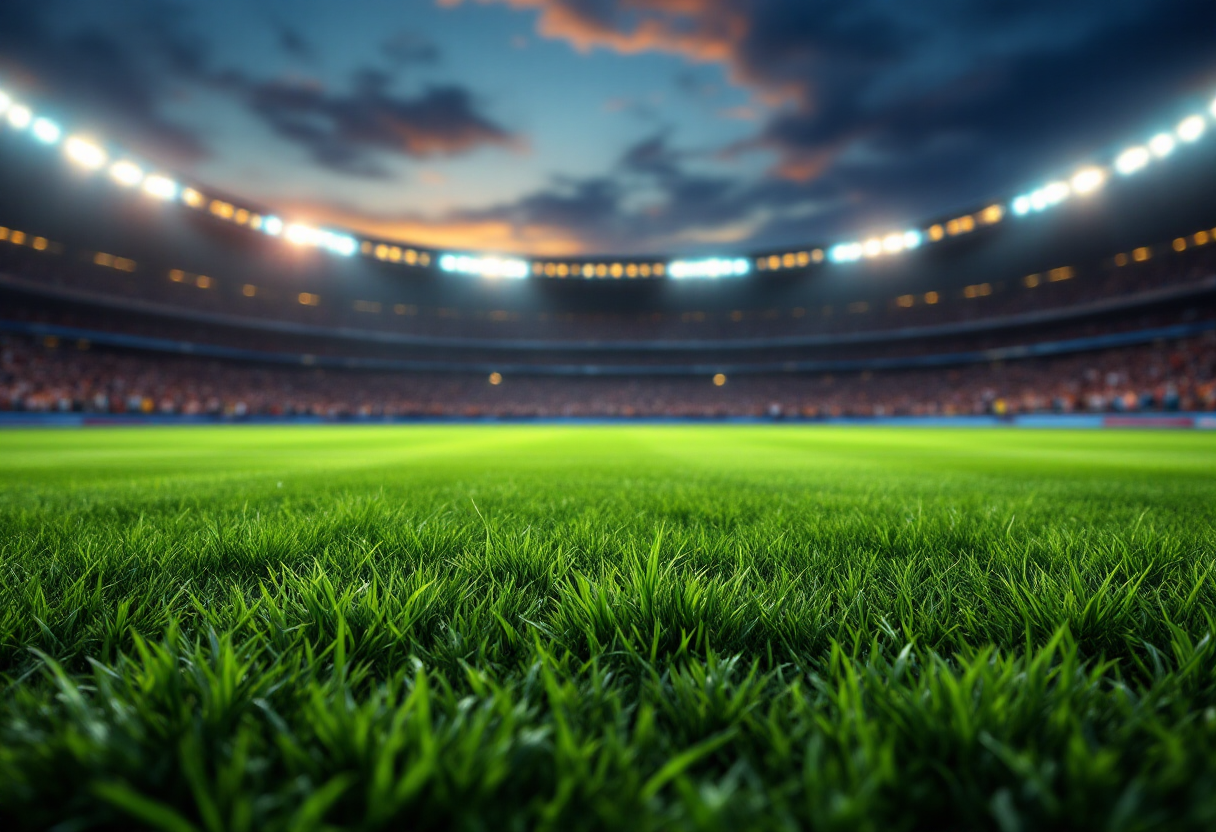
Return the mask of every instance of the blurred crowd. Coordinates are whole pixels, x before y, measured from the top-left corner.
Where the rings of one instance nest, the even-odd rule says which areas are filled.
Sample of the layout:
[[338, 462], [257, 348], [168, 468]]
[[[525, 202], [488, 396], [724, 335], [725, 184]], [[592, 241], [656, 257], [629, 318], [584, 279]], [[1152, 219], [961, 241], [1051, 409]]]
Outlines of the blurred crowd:
[[576, 377], [361, 372], [273, 366], [101, 349], [90, 344], [0, 335], [0, 410], [107, 413], [207, 414], [230, 417], [312, 415], [325, 417], [462, 416], [546, 417], [580, 416], [795, 417], [1170, 411], [1216, 410], [1216, 331], [1192, 339], [1052, 357], [965, 365], [951, 368], [807, 375]]

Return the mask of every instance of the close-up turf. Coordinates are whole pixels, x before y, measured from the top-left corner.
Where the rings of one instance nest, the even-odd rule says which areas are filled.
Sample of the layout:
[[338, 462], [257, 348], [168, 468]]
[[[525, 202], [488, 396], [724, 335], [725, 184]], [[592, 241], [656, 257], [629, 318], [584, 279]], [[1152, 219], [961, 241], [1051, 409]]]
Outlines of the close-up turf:
[[538, 426], [245, 427], [0, 431], [0, 824], [9, 829], [151, 828], [165, 830], [440, 829], [1213, 829], [1216, 818], [1216, 433], [748, 426]]

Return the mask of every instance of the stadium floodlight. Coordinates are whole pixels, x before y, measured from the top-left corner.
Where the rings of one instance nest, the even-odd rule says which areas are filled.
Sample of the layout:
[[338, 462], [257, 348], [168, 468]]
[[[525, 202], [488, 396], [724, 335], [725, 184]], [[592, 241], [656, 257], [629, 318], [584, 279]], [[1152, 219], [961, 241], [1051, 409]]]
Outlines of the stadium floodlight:
[[1205, 119], [1199, 115], [1193, 115], [1180, 122], [1176, 129], [1176, 133], [1179, 139], [1188, 143], [1196, 141], [1204, 134], [1206, 127]]
[[921, 231], [914, 229], [904, 232], [903, 237], [903, 246], [907, 249], [914, 249], [919, 247], [923, 242], [923, 235]]
[[17, 130], [23, 130], [29, 126], [33, 118], [32, 111], [26, 106], [19, 104], [12, 104], [7, 111], [7, 118], [10, 126]]
[[57, 124], [45, 118], [37, 118], [33, 123], [32, 132], [36, 139], [44, 144], [53, 145], [58, 143], [62, 135], [62, 130]]
[[905, 241], [904, 234], [900, 233], [892, 233], [883, 238], [882, 245], [884, 250], [889, 253], [897, 253], [903, 250], [905, 246]]
[[5, 90], [0, 90], [0, 115], [3, 115], [13, 103], [11, 96]]
[[179, 189], [177, 183], [167, 177], [157, 174], [150, 175], [144, 180], [143, 189], [147, 194], [156, 198], [166, 200], [170, 200], [177, 197]]
[[283, 232], [284, 224], [282, 220], [275, 216], [266, 216], [262, 223], [262, 231], [270, 236], [278, 236]]
[[876, 257], [882, 254], [883, 248], [882, 240], [879, 238], [871, 238], [862, 243], [862, 250], [865, 257], [870, 258]]
[[1072, 190], [1078, 194], [1088, 194], [1100, 189], [1106, 182], [1106, 173], [1101, 168], [1089, 167], [1077, 172], [1071, 179]]
[[1014, 213], [1019, 216], [1023, 216], [1029, 213], [1033, 207], [1031, 195], [1020, 195], [1013, 200], [1011, 206]]
[[1115, 164], [1116, 169], [1120, 174], [1129, 175], [1136, 173], [1146, 167], [1151, 159], [1150, 152], [1144, 147], [1138, 146], [1126, 150], [1117, 157]]
[[837, 244], [831, 247], [828, 252], [828, 258], [834, 263], [855, 262], [861, 258], [863, 252], [861, 243], [851, 242]]
[[358, 242], [352, 236], [326, 232], [327, 236], [326, 245], [327, 249], [334, 253], [344, 256], [353, 256], [358, 249]]
[[67, 140], [65, 147], [65, 153], [70, 160], [81, 167], [91, 170], [99, 169], [106, 163], [107, 155], [101, 147], [85, 139], [77, 137], [72, 137]]
[[1176, 144], [1174, 139], [1169, 133], [1161, 133], [1152, 137], [1149, 142], [1149, 147], [1153, 154], [1159, 158], [1163, 158], [1169, 155], [1174, 151]]
[[708, 258], [699, 260], [675, 260], [668, 264], [667, 273], [674, 279], [699, 278], [714, 278], [740, 276], [747, 274], [750, 270], [750, 262], [745, 258]]
[[490, 256], [444, 254], [439, 259], [439, 266], [442, 271], [495, 278], [501, 277], [516, 279], [526, 278], [530, 270], [528, 262], [523, 260]]
[[117, 182], [126, 187], [134, 187], [138, 185], [143, 181], [144, 173], [140, 167], [129, 161], [124, 160], [114, 163], [110, 168], [110, 176]]

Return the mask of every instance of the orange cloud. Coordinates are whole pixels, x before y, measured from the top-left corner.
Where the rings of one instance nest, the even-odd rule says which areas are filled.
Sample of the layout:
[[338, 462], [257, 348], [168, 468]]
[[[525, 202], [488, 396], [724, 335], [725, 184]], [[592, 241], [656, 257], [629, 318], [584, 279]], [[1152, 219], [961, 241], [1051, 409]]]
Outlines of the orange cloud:
[[286, 218], [318, 225], [344, 228], [361, 235], [402, 244], [446, 249], [488, 251], [510, 254], [559, 257], [588, 254], [589, 248], [586, 241], [578, 237], [571, 229], [553, 226], [531, 225], [524, 226], [498, 219], [401, 217], [374, 216], [318, 202], [296, 201], [279, 205], [278, 211]]

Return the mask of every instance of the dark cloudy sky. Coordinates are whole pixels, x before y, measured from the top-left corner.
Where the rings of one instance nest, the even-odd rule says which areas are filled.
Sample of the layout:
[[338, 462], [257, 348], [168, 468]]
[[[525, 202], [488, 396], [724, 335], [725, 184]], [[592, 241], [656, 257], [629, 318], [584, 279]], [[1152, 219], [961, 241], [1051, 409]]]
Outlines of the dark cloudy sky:
[[76, 0], [0, 0], [0, 84], [54, 110], [67, 125], [88, 127], [192, 178], [292, 216], [428, 244], [537, 253], [722, 251], [857, 236], [1005, 196], [1113, 148], [1110, 142], [1141, 138], [1216, 95], [1216, 6], [1208, 0]]

